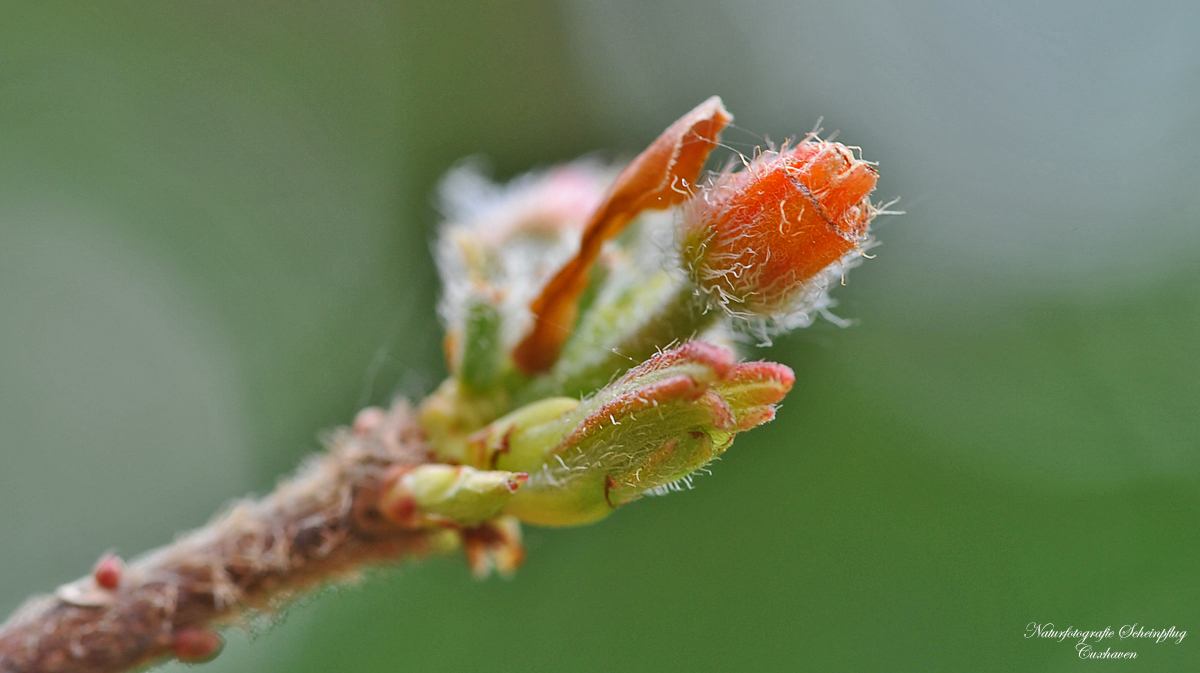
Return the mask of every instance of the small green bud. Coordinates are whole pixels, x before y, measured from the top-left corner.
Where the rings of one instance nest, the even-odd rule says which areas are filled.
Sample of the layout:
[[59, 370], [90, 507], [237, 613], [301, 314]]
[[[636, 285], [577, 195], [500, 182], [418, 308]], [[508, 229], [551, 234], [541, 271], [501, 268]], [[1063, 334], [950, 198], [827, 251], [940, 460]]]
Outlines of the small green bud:
[[473, 525], [495, 517], [511, 497], [528, 478], [527, 474], [502, 471], [481, 471], [470, 467], [439, 464], [427, 464], [418, 466], [397, 468], [385, 481], [383, 495], [379, 506], [386, 516], [403, 525], [414, 527], [429, 525]]
[[539, 469], [547, 454], [547, 447], [554, 447], [570, 429], [571, 418], [567, 414], [581, 404], [577, 399], [553, 397], [526, 405], [488, 425], [484, 430], [473, 436], [468, 446], [467, 455], [470, 463], [482, 469], [494, 469], [503, 461], [505, 471], [517, 465], [524, 465], [532, 469]]

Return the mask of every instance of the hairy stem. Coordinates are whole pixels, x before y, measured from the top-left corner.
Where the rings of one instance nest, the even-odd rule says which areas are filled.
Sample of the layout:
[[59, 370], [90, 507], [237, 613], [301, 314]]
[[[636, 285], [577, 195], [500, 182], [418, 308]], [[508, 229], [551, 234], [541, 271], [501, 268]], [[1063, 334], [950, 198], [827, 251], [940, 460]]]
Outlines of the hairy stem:
[[102, 563], [94, 574], [60, 587], [53, 595], [31, 598], [0, 627], [0, 673], [103, 673], [123, 671], [171, 656], [199, 661], [219, 652], [220, 639], [211, 629], [241, 622], [254, 615], [266, 613], [305, 590], [330, 581], [348, 579], [371, 564], [444, 550], [458, 539], [450, 531], [406, 528], [384, 517], [377, 509], [382, 478], [389, 468], [426, 462], [427, 451], [416, 424], [405, 405], [399, 404], [388, 413], [331, 435], [328, 452], [315, 457], [265, 499], [239, 501], [209, 524], [115, 571], [111, 563]]

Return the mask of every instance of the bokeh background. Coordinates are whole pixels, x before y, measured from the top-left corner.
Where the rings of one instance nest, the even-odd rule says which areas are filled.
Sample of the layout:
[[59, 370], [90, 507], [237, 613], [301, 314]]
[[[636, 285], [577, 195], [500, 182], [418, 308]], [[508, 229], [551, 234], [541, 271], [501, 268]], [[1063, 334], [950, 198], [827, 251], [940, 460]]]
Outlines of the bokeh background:
[[1135, 623], [1195, 631], [1180, 644], [1115, 643], [1138, 653], [1137, 670], [1194, 670], [1200, 663], [1200, 311], [1200, 10], [1195, 3], [1013, 2], [1003, 4], [691, 0], [575, 0], [568, 2], [380, 2], [4, 3], [0, 8], [0, 561], [0, 612], [85, 572], [105, 548], [132, 556], [200, 523], [232, 497], [266, 490], [361, 405], [429, 391], [443, 376], [429, 246], [437, 217], [430, 201], [438, 176], [464, 155], [483, 154], [499, 179], [595, 150], [628, 157], [699, 100], [717, 92], [738, 118], [725, 140], [742, 151], [822, 125], [881, 164], [880, 197], [901, 196], [907, 215], [880, 221], [878, 254], [835, 292], [848, 330], [823, 322], [757, 354], [795, 367], [799, 382], [774, 423], [745, 436], [696, 490], [631, 506], [599, 525], [573, 530], [528, 530], [529, 564], [512, 580], [473, 581], [458, 558], [414, 563], [306, 600], [258, 636], [236, 633], [208, 671], [1071, 671], [1085, 668], [1070, 644], [1024, 639], [1029, 621], [1097, 628]]

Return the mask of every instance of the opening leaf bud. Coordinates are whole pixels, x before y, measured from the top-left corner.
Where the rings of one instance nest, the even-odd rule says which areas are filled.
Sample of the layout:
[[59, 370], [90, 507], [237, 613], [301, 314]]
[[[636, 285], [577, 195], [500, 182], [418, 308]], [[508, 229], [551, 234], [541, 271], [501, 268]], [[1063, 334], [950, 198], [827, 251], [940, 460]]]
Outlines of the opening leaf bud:
[[535, 403], [497, 421], [476, 436], [472, 453], [499, 469], [528, 472], [531, 479], [504, 507], [504, 511], [532, 524], [556, 526], [577, 525], [601, 519], [617, 507], [688, 476], [727, 449], [736, 434], [773, 418], [773, 406], [789, 391], [794, 379], [791, 370], [782, 365], [761, 362], [737, 364], [730, 350], [695, 341], [658, 354], [581, 403], [560, 397]]

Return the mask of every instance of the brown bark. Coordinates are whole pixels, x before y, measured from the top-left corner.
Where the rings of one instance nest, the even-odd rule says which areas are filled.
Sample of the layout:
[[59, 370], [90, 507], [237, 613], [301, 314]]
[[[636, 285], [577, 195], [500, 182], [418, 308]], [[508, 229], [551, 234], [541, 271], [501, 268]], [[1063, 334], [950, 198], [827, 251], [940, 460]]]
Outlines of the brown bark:
[[401, 403], [388, 412], [376, 409], [364, 411], [354, 429], [339, 429], [328, 439], [329, 451], [315, 457], [265, 499], [239, 501], [208, 525], [138, 559], [122, 570], [111, 561], [102, 563], [93, 574], [59, 588], [53, 595], [31, 598], [0, 627], [0, 673], [109, 673], [123, 671], [171, 656], [187, 660], [201, 660], [219, 652], [220, 640], [213, 630], [271, 610], [305, 590], [330, 581], [348, 579], [369, 565], [442, 549], [449, 531], [410, 530], [384, 518], [375, 507], [383, 474], [393, 466], [427, 462], [426, 449], [409, 409]]

